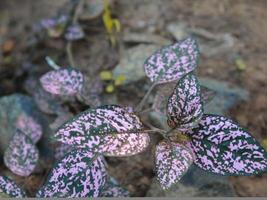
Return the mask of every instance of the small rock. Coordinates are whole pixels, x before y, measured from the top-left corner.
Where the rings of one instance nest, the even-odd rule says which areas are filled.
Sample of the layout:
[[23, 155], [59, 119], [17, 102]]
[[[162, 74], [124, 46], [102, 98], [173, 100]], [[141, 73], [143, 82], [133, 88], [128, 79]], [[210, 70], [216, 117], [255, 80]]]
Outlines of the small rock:
[[204, 109], [205, 113], [214, 114], [218, 114], [222, 115], [224, 114], [235, 105], [239, 102], [241, 101], [245, 101], [249, 99], [249, 92], [241, 88], [229, 85], [227, 82], [217, 81], [213, 79], [207, 78], [200, 78], [200, 84], [204, 86], [213, 90], [216, 94], [212, 100], [207, 104], [204, 107]]
[[171, 44], [171, 41], [159, 35], [157, 35], [149, 33], [125, 33], [123, 39], [124, 42], [133, 43], [151, 43], [161, 45], [166, 45]]
[[103, 13], [104, 9], [104, 1], [102, 0], [86, 0], [83, 7], [83, 11], [81, 15], [78, 17], [82, 20], [92, 20], [98, 17]]
[[188, 37], [188, 33], [186, 24], [177, 22], [173, 22], [175, 23], [171, 23], [167, 25], [167, 30], [177, 41], [180, 40], [184, 39], [184, 38]]
[[113, 71], [113, 75], [115, 79], [120, 75], [124, 75], [126, 79], [124, 83], [126, 84], [134, 82], [139, 80], [145, 77], [146, 76], [143, 67], [143, 65], [146, 59], [153, 53], [158, 49], [161, 47], [157, 45], [146, 45], [142, 44], [135, 47], [129, 49], [124, 52], [126, 53], [123, 54], [120, 62]]

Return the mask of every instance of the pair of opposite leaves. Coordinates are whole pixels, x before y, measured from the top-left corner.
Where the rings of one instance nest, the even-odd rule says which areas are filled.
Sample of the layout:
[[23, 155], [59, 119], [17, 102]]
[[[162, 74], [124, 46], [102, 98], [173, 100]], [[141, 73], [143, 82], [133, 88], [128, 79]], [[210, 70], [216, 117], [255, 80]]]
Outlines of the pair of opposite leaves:
[[167, 189], [179, 180], [193, 162], [199, 167], [207, 171], [223, 175], [249, 175], [256, 174], [267, 171], [267, 153], [252, 136], [233, 121], [222, 116], [203, 114], [203, 105], [201, 97], [200, 86], [196, 77], [192, 71], [196, 68], [199, 56], [198, 48], [195, 39], [189, 38], [172, 45], [162, 48], [146, 60], [144, 67], [147, 75], [152, 82], [163, 83], [179, 80], [167, 103], [167, 111], [168, 123], [171, 128], [177, 129], [189, 136], [191, 140], [187, 144], [183, 144], [163, 142], [158, 145], [156, 149], [156, 161], [157, 177], [163, 188]]
[[[168, 143], [159, 143], [156, 153], [157, 161], [158, 177], [163, 187], [168, 188], [181, 177], [193, 161], [201, 168], [220, 174], [241, 175], [255, 174], [266, 169], [266, 153], [252, 137], [245, 131], [232, 121], [221, 116], [207, 115], [202, 116], [203, 113], [199, 85], [195, 76], [190, 72], [195, 69], [199, 55], [198, 48], [195, 40], [189, 38], [173, 45], [165, 47], [153, 54], [145, 63], [145, 69], [146, 73], [152, 82], [163, 83], [181, 79], [169, 100], [168, 107], [168, 122], [171, 127], [179, 127], [191, 136], [192, 141], [188, 144], [191, 148], [178, 144], [173, 144], [176, 148], [175, 153]], [[90, 117], [86, 117], [91, 111], [81, 114], [73, 121], [64, 125], [58, 132], [56, 136], [61, 142], [83, 147], [85, 146], [104, 154], [109, 154], [111, 149], [119, 149], [120, 145], [127, 141], [128, 145], [123, 146], [128, 149], [131, 145], [128, 141], [129, 131], [136, 137], [143, 134], [136, 135], [137, 130], [125, 129], [127, 123], [124, 124], [124, 119], [120, 122], [116, 120], [114, 128], [107, 126], [114, 117], [108, 117], [111, 112], [109, 111], [100, 112], [103, 108], [94, 109]], [[121, 143], [117, 141], [124, 135], [116, 136], [112, 138], [105, 136], [101, 136], [102, 133], [127, 133], [127, 139]], [[133, 145], [141, 138], [134, 140]], [[141, 150], [138, 144], [135, 149]], [[106, 115], [103, 119], [100, 115]], [[226, 163], [221, 161], [227, 159]], [[109, 155], [116, 155], [114, 152]], [[107, 123], [102, 126], [102, 122]], [[126, 150], [123, 155], [127, 155]], [[89, 135], [85, 136], [89, 131]], [[115, 137], [116, 142], [113, 142]], [[121, 126], [115, 127], [119, 124]], [[133, 153], [135, 151], [128, 151]], [[160, 162], [163, 160], [167, 162]], [[121, 114], [120, 112], [115, 114]], [[108, 135], [112, 137], [112, 134]]]

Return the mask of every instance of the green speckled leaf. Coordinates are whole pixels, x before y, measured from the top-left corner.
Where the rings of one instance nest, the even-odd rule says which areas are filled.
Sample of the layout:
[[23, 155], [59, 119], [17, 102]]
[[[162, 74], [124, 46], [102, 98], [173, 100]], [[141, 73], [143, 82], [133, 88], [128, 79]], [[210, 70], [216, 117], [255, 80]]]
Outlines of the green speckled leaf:
[[195, 39], [190, 37], [185, 39], [171, 45], [164, 47], [157, 51], [153, 54], [146, 60], [144, 64], [145, 72], [152, 82], [158, 83], [164, 83], [173, 81], [178, 80], [188, 73], [194, 70], [197, 66], [199, 55], [199, 51], [197, 43]]
[[225, 117], [216, 115], [203, 115], [198, 127], [194, 128], [189, 133], [192, 139], [191, 146], [196, 156], [195, 164], [204, 170], [223, 175], [250, 175], [264, 173], [267, 171], [267, 153], [263, 147], [246, 131], [233, 121]]
[[38, 150], [31, 139], [25, 134], [21, 131], [17, 130], [4, 154], [4, 162], [7, 167], [14, 173], [20, 176], [29, 176], [33, 171], [37, 163], [39, 158], [39, 154]]
[[112, 134], [115, 133], [122, 133], [137, 132], [142, 129], [142, 124], [137, 116], [132, 113], [128, 113], [124, 108], [114, 105], [105, 105], [107, 106], [102, 106], [95, 109], [89, 109], [81, 113], [67, 122], [59, 128], [55, 135], [55, 138], [62, 143], [66, 143], [78, 146], [86, 145], [90, 141], [92, 136]]
[[167, 189], [171, 187], [173, 184], [177, 183], [180, 179], [186, 172], [192, 163], [193, 163], [194, 157], [193, 151], [190, 148], [178, 143], [172, 143], [170, 144], [166, 142], [161, 142], [161, 143], [157, 145], [155, 155], [156, 153], [156, 168], [157, 178], [161, 185], [163, 189]]
[[4, 176], [0, 176], [0, 198], [8, 198], [12, 197], [21, 198], [26, 197], [26, 193], [14, 182], [8, 178]]
[[42, 128], [41, 124], [40, 124], [32, 117], [24, 113], [22, 113], [18, 118], [16, 122], [16, 128], [20, 130], [25, 134], [35, 143], [37, 143], [40, 139], [42, 135]]
[[54, 70], [50, 71], [43, 75], [40, 79], [43, 89], [52, 94], [53, 94], [61, 96], [61, 95], [66, 96], [72, 96], [77, 94], [82, 88], [83, 83], [83, 79], [84, 79], [82, 74], [79, 70], [72, 68], [60, 68], [62, 69]]
[[85, 149], [76, 149], [67, 154], [62, 160], [56, 163], [49, 175], [47, 180], [43, 187], [38, 191], [36, 197], [69, 197], [73, 198], [78, 197], [98, 197], [106, 182], [107, 175], [104, 164], [101, 158], [97, 156]]
[[192, 128], [197, 125], [203, 114], [203, 105], [200, 90], [200, 86], [197, 77], [193, 73], [189, 73], [179, 80], [179, 81], [168, 101], [167, 107], [168, 117], [168, 122], [169, 126], [173, 128], [176, 127], [180, 129], [188, 129]]
[[127, 156], [136, 154], [141, 152], [149, 145], [150, 139], [148, 133], [142, 133], [142, 125], [138, 117], [132, 113], [127, 110], [129, 109], [113, 105], [109, 105], [107, 106], [102, 106], [95, 109], [90, 109], [82, 113], [69, 121], [59, 128], [59, 129], [56, 133], [56, 139], [62, 143], [78, 147], [86, 148], [92, 152], [99, 153], [109, 156]]

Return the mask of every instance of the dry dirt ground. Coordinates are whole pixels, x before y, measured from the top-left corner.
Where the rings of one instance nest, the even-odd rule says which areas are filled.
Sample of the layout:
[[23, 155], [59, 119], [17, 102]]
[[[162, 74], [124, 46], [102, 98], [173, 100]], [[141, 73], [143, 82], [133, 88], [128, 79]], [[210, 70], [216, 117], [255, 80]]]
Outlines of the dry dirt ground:
[[[251, 95], [250, 100], [238, 105], [227, 114], [242, 125], [248, 128], [258, 140], [267, 139], [267, 39], [267, 0], [204, 0], [200, 1], [192, 0], [133, 0], [129, 1], [115, 0], [112, 8], [115, 15], [121, 21], [123, 31], [146, 33], [153, 33], [172, 40], [173, 38], [165, 29], [169, 22], [184, 22], [190, 27], [199, 27], [214, 33], [231, 33], [236, 39], [234, 47], [225, 53], [209, 57], [202, 56], [198, 72], [201, 76], [205, 76], [232, 83], [249, 91]], [[0, 33], [2, 37], [1, 43], [9, 39], [15, 40], [16, 46], [12, 53], [14, 59], [11, 63], [3, 64], [2, 55], [0, 59], [0, 86], [1, 96], [23, 90], [20, 83], [26, 79], [28, 75], [20, 71], [21, 62], [30, 59], [40, 66], [38, 73], [42, 73], [48, 69], [40, 59], [46, 54], [48, 50], [64, 58], [62, 51], [64, 45], [59, 42], [51, 42], [47, 41], [33, 50], [27, 48], [27, 38], [31, 32], [31, 25], [41, 18], [51, 16], [57, 11], [64, 1], [4, 0], [0, 2], [0, 15], [9, 18], [4, 21], [2, 16]], [[97, 72], [99, 65], [104, 69], [110, 69], [116, 65], [119, 55], [117, 51], [110, 48], [105, 36], [105, 31], [99, 19], [89, 23], [87, 33], [90, 37], [85, 42], [74, 45], [77, 63], [84, 66], [83, 71], [92, 75]], [[150, 185], [154, 175], [153, 168], [153, 158], [151, 150], [143, 154], [127, 158], [109, 158], [110, 172], [125, 186], [129, 189], [133, 196], [144, 196]], [[260, 177], [230, 177], [238, 196], [267, 196], [267, 175]], [[142, 86], [142, 81], [139, 85], [121, 89], [120, 101], [124, 103], [128, 96], [141, 96], [143, 92], [138, 92], [138, 87]], [[36, 189], [36, 185], [41, 184], [42, 180], [34, 175], [24, 179], [18, 179], [32, 194]], [[235, 61], [235, 55], [240, 56], [246, 65], [245, 69], [241, 71], [236, 68]]]

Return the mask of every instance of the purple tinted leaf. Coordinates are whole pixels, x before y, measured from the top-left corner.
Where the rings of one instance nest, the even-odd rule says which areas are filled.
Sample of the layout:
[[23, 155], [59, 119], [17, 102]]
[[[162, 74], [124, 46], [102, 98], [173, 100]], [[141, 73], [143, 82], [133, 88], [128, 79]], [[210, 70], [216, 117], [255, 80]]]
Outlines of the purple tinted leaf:
[[191, 145], [196, 155], [195, 164], [201, 168], [208, 171], [224, 175], [250, 175], [259, 173], [267, 170], [267, 153], [253, 137], [236, 123], [233, 121], [222, 116], [212, 115], [204, 115], [200, 122], [199, 127], [189, 132], [192, 138]]
[[161, 142], [161, 143], [157, 145], [155, 155], [156, 153], [156, 168], [157, 178], [161, 185], [163, 189], [167, 189], [171, 187], [173, 184], [177, 183], [180, 179], [186, 172], [190, 166], [193, 162], [194, 158], [194, 155], [191, 149], [183, 145], [176, 143], [170, 143], [173, 145], [169, 145], [171, 144], [166, 142]]
[[19, 198], [26, 197], [26, 194], [15, 182], [4, 176], [0, 176], [0, 196], [1, 198], [8, 197], [17, 197]]
[[188, 38], [168, 46], [166, 46], [161, 49], [157, 51], [146, 60], [144, 64], [145, 72], [152, 82], [160, 83], [164, 83], [173, 81], [178, 80], [186, 74], [192, 71], [196, 68], [199, 56], [199, 52], [196, 40], [192, 38]]
[[7, 167], [14, 173], [21, 176], [29, 176], [33, 171], [36, 165], [39, 158], [39, 153], [37, 149], [31, 139], [21, 131], [17, 130], [13, 137], [11, 143], [10, 141], [9, 145], [4, 154], [4, 162]]
[[57, 23], [59, 24], [66, 23], [69, 18], [69, 16], [67, 15], [61, 14], [63, 15], [58, 16], [57, 19]]
[[68, 27], [65, 34], [65, 38], [70, 41], [73, 41], [78, 40], [84, 38], [84, 36], [85, 36], [83, 31], [81, 27], [79, 26], [81, 25], [75, 24], [77, 25], [72, 25]]
[[200, 90], [200, 86], [196, 77], [196, 76], [191, 73], [189, 73], [181, 79], [179, 81], [168, 101], [167, 107], [168, 115], [168, 122], [169, 126], [173, 128], [178, 126], [178, 128], [182, 129], [186, 129], [191, 128], [198, 124], [198, 122], [201, 118], [203, 114], [203, 106], [201, 98]]
[[71, 68], [63, 68], [65, 69], [54, 70], [50, 71], [43, 75], [40, 79], [42, 86], [46, 91], [52, 94], [63, 96], [71, 96], [75, 95], [82, 89], [83, 81], [83, 77], [82, 73], [78, 70]]
[[89, 109], [81, 113], [77, 116], [67, 122], [59, 128], [54, 137], [59, 141], [63, 143], [67, 143], [73, 145], [82, 146], [92, 142], [92, 136], [112, 134], [115, 133], [120, 133], [139, 132], [142, 128], [142, 124], [137, 116], [131, 113], [126, 112], [124, 108], [114, 105], [105, 105], [107, 106], [102, 106], [95, 109]]
[[52, 18], [48, 18], [44, 19], [41, 20], [40, 23], [43, 28], [49, 29], [61, 24], [65, 24], [67, 22], [68, 18], [66, 15], [60, 15], [60, 16]]
[[94, 154], [85, 149], [76, 149], [66, 155], [60, 162], [56, 163], [49, 176], [45, 184], [37, 193], [36, 197], [72, 197], [70, 198], [79, 197], [99, 197], [100, 193], [106, 182], [107, 175], [104, 164], [100, 157], [95, 156]]
[[40, 23], [43, 28], [47, 28], [47, 29], [52, 27], [56, 25], [56, 20], [55, 19], [47, 18], [46, 19], [42, 19]]
[[103, 190], [102, 191], [100, 196], [103, 197], [129, 197], [130, 195], [128, 190], [124, 188], [120, 187], [116, 180], [115, 180], [112, 178], [110, 178], [105, 185]]
[[33, 26], [33, 28], [34, 32], [38, 32], [37, 33], [42, 31], [45, 30], [48, 32], [49, 36], [53, 36], [60, 37], [68, 21], [69, 20], [67, 15], [59, 15], [59, 16], [48, 18], [42, 19], [39, 23], [35, 23]]
[[25, 114], [26, 113], [22, 113], [18, 118], [16, 124], [16, 128], [19, 129], [30, 138], [35, 143], [37, 143], [41, 137], [42, 135], [42, 127], [34, 118], [30, 116]]

